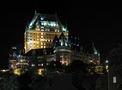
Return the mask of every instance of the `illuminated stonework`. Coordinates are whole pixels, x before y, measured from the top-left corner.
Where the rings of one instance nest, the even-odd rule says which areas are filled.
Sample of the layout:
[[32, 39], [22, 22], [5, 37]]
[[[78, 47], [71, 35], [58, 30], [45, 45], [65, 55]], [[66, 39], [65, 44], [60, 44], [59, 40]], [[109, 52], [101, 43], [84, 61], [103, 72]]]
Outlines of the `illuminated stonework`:
[[72, 58], [72, 52], [70, 48], [63, 46], [65, 47], [61, 46], [59, 47], [57, 47], [54, 52], [56, 53], [56, 60], [59, 60], [62, 65], [66, 65], [66, 66], [70, 64], [72, 60], [71, 56]]
[[60, 22], [57, 17], [58, 16], [52, 15], [47, 15], [43, 14], [35, 13], [34, 17], [30, 23], [26, 28], [24, 35], [24, 45], [25, 53], [26, 53], [32, 49], [46, 48], [50, 48], [51, 46], [51, 44], [53, 40], [56, 35], [59, 37], [61, 35], [62, 31], [63, 33], [68, 40], [68, 32], [66, 28], [64, 28], [64, 27]]

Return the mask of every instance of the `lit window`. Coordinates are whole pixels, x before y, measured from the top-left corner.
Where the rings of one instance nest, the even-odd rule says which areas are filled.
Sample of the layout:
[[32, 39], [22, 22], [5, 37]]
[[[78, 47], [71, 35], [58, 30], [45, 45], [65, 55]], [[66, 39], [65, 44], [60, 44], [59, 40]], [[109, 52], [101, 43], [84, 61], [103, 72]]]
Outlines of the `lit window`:
[[117, 82], [116, 77], [115, 75], [113, 78], [113, 83], [116, 83]]
[[34, 65], [36, 64], [31, 64], [32, 67], [36, 66]]
[[44, 31], [44, 29], [41, 29], [41, 31]]
[[43, 45], [43, 43], [40, 44]]
[[54, 22], [49, 22], [48, 25], [52, 27], [56, 26], [56, 23]]
[[43, 36], [40, 37], [43, 38]]
[[41, 26], [41, 30], [42, 29], [45, 27]]
[[44, 20], [44, 17], [41, 17], [41, 20]]
[[45, 21], [41, 21], [41, 25], [44, 26], [48, 25], [47, 24], [47, 22]]
[[44, 66], [42, 62], [41, 66]]
[[45, 41], [45, 39], [40, 39], [40, 41]]
[[43, 48], [43, 46], [40, 47]]
[[41, 35], [45, 34], [43, 33], [42, 31]]

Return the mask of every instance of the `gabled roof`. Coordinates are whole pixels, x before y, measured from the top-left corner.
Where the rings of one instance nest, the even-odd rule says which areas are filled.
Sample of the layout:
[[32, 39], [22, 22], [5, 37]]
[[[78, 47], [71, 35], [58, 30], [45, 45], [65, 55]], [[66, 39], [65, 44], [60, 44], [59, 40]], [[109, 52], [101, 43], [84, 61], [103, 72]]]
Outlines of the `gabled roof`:
[[58, 36], [56, 35], [53, 40], [52, 44], [52, 48], [53, 46], [54, 48], [58, 46], [60, 46], [60, 44]]
[[59, 38], [60, 45], [63, 46], [70, 46], [69, 42], [68, 41], [63, 32], [62, 32]]

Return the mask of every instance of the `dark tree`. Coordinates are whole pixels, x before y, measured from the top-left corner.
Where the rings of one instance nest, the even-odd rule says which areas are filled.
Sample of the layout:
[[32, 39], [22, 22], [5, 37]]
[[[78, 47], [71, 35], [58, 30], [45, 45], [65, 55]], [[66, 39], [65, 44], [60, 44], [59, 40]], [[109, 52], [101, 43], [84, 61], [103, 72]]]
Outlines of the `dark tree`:
[[20, 85], [20, 90], [30, 90], [29, 86], [27, 85], [29, 85], [31, 81], [32, 75], [28, 70], [27, 72], [26, 72], [18, 77], [19, 82], [21, 86]]
[[9, 76], [4, 76], [0, 83], [0, 90], [19, 90], [20, 84], [19, 83], [16, 75], [7, 75]]
[[86, 74], [87, 72], [87, 71], [86, 67], [87, 69], [86, 64], [79, 60], [75, 60], [70, 64], [69, 69], [70, 67], [71, 72], [80, 73]]
[[29, 87], [33, 90], [47, 90], [47, 89], [49, 86], [48, 79], [45, 77], [40, 76], [36, 76], [36, 77], [32, 79], [31, 84], [30, 82]]
[[87, 74], [88, 73], [86, 67], [87, 69], [87, 65], [81, 61], [79, 60], [74, 60], [70, 65], [69, 67], [72, 73], [72, 84], [79, 90], [93, 90], [90, 85], [89, 80]]

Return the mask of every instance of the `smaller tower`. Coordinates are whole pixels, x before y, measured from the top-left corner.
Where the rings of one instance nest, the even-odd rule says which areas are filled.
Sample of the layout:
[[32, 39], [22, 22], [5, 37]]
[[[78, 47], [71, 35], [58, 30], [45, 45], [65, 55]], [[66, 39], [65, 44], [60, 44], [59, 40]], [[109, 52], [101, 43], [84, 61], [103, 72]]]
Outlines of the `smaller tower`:
[[63, 33], [61, 33], [61, 36], [60, 34], [59, 39], [53, 39], [56, 41], [54, 42], [55, 44], [54, 52], [56, 56], [56, 61], [60, 61], [62, 63], [60, 64], [67, 65], [71, 63], [71, 54], [72, 52], [70, 47], [68, 46], [70, 46], [68, 41], [66, 37], [65, 37]]
[[96, 64], [100, 65], [100, 53], [96, 48], [94, 44], [94, 42], [92, 42], [92, 46], [93, 54], [94, 55], [96, 60]]

